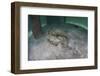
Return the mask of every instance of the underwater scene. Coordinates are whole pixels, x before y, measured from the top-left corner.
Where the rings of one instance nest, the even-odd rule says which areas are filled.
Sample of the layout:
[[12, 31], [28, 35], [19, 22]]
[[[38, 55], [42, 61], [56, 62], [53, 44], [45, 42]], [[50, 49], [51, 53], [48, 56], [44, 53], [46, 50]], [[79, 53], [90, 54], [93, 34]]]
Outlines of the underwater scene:
[[51, 16], [35, 15], [28, 15], [28, 59], [29, 61], [36, 60], [49, 60], [66, 59], [79, 59], [88, 58], [88, 17], [82, 17], [66, 16]]

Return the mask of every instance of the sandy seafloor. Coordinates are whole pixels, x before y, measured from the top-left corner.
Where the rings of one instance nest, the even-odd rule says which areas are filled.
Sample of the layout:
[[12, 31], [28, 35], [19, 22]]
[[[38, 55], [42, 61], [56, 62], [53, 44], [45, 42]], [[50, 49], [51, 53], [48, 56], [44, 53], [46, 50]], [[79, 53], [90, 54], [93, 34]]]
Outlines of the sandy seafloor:
[[[88, 43], [87, 38], [88, 40], [87, 35], [88, 31], [84, 29], [79, 27], [75, 27], [75, 26], [69, 24], [69, 25], [61, 27], [63, 26], [59, 25], [61, 26], [56, 26], [56, 24], [54, 28], [54, 25], [49, 26], [51, 25], [49, 25], [47, 28], [47, 26], [44, 28], [45, 32], [41, 37], [37, 39], [32, 35], [28, 38], [28, 60], [49, 60], [64, 59], [72, 59], [87, 58], [88, 56], [88, 45], [87, 41]], [[65, 47], [61, 47], [61, 45], [60, 44], [56, 46], [53, 45], [49, 43], [47, 39], [48, 35], [47, 32], [48, 30], [52, 30], [53, 29], [58, 29], [65, 32], [68, 39], [67, 40], [67, 46]]]

